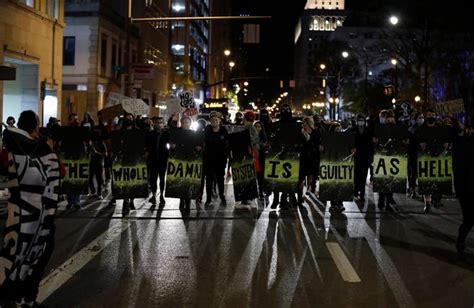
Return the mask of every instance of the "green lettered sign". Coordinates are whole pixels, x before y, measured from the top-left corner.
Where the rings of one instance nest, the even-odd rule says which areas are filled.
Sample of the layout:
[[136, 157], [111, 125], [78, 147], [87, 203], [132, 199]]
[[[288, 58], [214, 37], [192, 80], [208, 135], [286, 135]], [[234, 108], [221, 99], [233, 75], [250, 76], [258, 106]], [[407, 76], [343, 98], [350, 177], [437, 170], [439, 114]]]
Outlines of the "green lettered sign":
[[449, 153], [444, 155], [436, 156], [423, 155], [418, 157], [418, 176], [419, 194], [429, 194], [437, 192], [443, 194], [452, 194], [452, 157]]
[[165, 193], [166, 197], [190, 199], [195, 199], [199, 196], [203, 167], [201, 160], [183, 160], [175, 158], [169, 158], [167, 168], [166, 185], [166, 189]]
[[254, 199], [258, 197], [257, 185], [257, 181], [255, 167], [252, 157], [246, 158], [240, 162], [232, 161], [232, 174], [234, 190], [234, 196], [236, 201], [249, 200]]
[[319, 172], [320, 182], [319, 191], [319, 199], [323, 201], [351, 201], [353, 197], [354, 167], [353, 162], [349, 160], [345, 161], [341, 161], [321, 160]]
[[267, 157], [265, 160], [265, 171], [264, 178], [267, 183], [273, 190], [281, 192], [285, 192], [294, 193], [298, 191], [299, 187], [299, 175], [300, 163], [298, 158], [298, 154], [295, 153], [291, 154], [286, 154], [285, 159], [276, 157]]
[[406, 191], [407, 169], [408, 162], [406, 156], [393, 154], [389, 155], [379, 152], [374, 155], [373, 170], [374, 170], [373, 183], [373, 190], [377, 192], [388, 193], [390, 192], [395, 193], [403, 193]]
[[113, 193], [114, 197], [118, 199], [135, 198], [146, 198], [148, 195], [148, 173], [147, 166], [142, 162], [135, 165], [125, 166], [118, 163], [114, 164], [112, 169], [113, 181]]
[[65, 178], [61, 182], [62, 192], [66, 194], [86, 194], [88, 189], [89, 165], [89, 160], [85, 158], [79, 159], [62, 159], [66, 170], [66, 174]]

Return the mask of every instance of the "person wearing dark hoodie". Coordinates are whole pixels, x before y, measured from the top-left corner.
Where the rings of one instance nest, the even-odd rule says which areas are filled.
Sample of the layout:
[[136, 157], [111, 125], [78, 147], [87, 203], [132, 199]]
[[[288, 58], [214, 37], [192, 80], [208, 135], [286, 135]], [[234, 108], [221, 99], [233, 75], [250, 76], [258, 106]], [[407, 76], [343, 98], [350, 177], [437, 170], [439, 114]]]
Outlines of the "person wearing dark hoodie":
[[152, 196], [149, 201], [152, 205], [156, 205], [157, 182], [159, 177], [160, 199], [159, 206], [162, 207], [165, 205], [164, 191], [165, 187], [165, 177], [168, 160], [168, 151], [167, 144], [169, 143], [170, 137], [169, 132], [165, 128], [164, 120], [161, 116], [156, 119], [156, 124], [153, 130], [147, 132], [146, 143], [147, 164], [149, 175], [149, 179]]
[[472, 203], [474, 199], [474, 163], [472, 157], [474, 157], [474, 128], [466, 128], [464, 124], [460, 122], [458, 123], [454, 123], [452, 156], [453, 158], [453, 175], [455, 191], [461, 207], [463, 218], [461, 225], [459, 227], [456, 244], [456, 248], [459, 259], [464, 260], [465, 256], [466, 239], [474, 224], [474, 207]]
[[[293, 205], [297, 205], [302, 199], [300, 195], [301, 192], [298, 192], [298, 196], [299, 196], [301, 200], [297, 200], [294, 193], [282, 193], [280, 198], [280, 192], [274, 190], [274, 198], [270, 208], [275, 209], [280, 203], [280, 209], [284, 210], [288, 209], [289, 202], [293, 203]], [[293, 117], [291, 107], [287, 104], [283, 104], [281, 108], [280, 120], [272, 125], [279, 125], [282, 130], [285, 126], [289, 126], [296, 123], [296, 121]], [[299, 144], [294, 142], [297, 136], [289, 136], [290, 140], [279, 140], [284, 144], [290, 147], [285, 151], [292, 152], [299, 152], [300, 148]]]
[[373, 158], [373, 137], [367, 126], [366, 118], [364, 114], [358, 114], [356, 118], [356, 126], [354, 130], [355, 138], [355, 145], [356, 151], [354, 157], [354, 197], [356, 201], [365, 202], [365, 195], [366, 181], [371, 161]]
[[226, 129], [222, 125], [222, 115], [218, 112], [211, 112], [210, 117], [210, 125], [207, 126], [204, 133], [205, 138], [205, 142], [203, 158], [204, 172], [206, 180], [206, 191], [207, 197], [205, 205], [208, 206], [212, 204], [212, 195], [214, 182], [217, 182], [217, 186], [219, 191], [219, 195], [222, 205], [226, 205], [226, 201], [224, 193], [224, 182], [225, 170], [229, 154], [228, 141], [228, 134]]

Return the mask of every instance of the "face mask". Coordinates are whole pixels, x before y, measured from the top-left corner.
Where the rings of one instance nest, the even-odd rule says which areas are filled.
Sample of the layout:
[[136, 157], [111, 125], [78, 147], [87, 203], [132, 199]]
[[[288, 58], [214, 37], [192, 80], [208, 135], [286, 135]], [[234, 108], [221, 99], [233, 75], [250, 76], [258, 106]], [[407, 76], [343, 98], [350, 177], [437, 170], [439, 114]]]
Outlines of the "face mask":
[[359, 121], [357, 121], [357, 125], [361, 127], [365, 126], [365, 121], [361, 120]]
[[430, 123], [430, 125], [435, 123], [435, 119], [430, 117], [431, 118], [427, 118], [426, 121], [429, 125]]
[[381, 118], [379, 119], [380, 123], [381, 124], [385, 124], [386, 119], [385, 118]]

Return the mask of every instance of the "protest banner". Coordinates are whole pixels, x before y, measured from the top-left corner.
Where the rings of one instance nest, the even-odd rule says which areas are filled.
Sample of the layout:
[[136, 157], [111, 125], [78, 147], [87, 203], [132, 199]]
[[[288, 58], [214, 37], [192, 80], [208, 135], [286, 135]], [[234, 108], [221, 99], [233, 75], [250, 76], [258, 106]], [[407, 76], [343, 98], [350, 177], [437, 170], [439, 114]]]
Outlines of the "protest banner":
[[408, 161], [406, 143], [404, 143], [408, 138], [408, 132], [406, 127], [401, 125], [377, 125], [374, 136], [378, 139], [375, 149], [373, 167], [373, 191], [384, 193], [405, 193], [408, 174]]
[[456, 99], [443, 102], [435, 103], [431, 104], [436, 112], [437, 113], [441, 115], [448, 115], [450, 116], [454, 114], [463, 113], [465, 112], [465, 107], [464, 102], [462, 98], [458, 99]]
[[112, 133], [112, 152], [113, 156], [112, 175], [112, 194], [116, 199], [141, 198], [146, 198], [148, 195], [148, 172], [146, 162], [144, 155], [145, 141], [145, 137], [142, 131], [138, 130], [123, 130]]
[[349, 133], [323, 132], [321, 138], [321, 144], [325, 150], [321, 154], [319, 175], [320, 179], [319, 192], [319, 199], [323, 201], [351, 201], [353, 197], [354, 168], [352, 148], [354, 147], [354, 135]]
[[201, 151], [203, 142], [203, 137], [200, 133], [190, 130], [186, 130], [178, 128], [170, 130], [170, 144], [172, 145], [169, 156], [167, 169], [165, 197], [188, 199], [195, 199], [200, 195], [201, 179], [203, 176], [203, 168]]
[[452, 194], [452, 160], [451, 151], [449, 145], [451, 141], [450, 132], [450, 128], [442, 126], [438, 127], [432, 127], [422, 126], [417, 133], [419, 148], [417, 164], [418, 180], [418, 189], [420, 194], [430, 194], [434, 193], [447, 194]]
[[89, 166], [89, 158], [87, 154], [87, 143], [90, 138], [90, 134], [88, 128], [80, 127], [56, 127], [54, 133], [54, 135], [59, 145], [59, 150], [61, 159], [64, 164], [66, 171], [66, 175], [61, 184], [61, 192], [65, 194], [87, 194], [88, 190]]
[[300, 138], [297, 137], [301, 135], [301, 125], [298, 123], [281, 123], [277, 122], [268, 127], [268, 139], [270, 147], [269, 152], [265, 159], [264, 174], [264, 180], [269, 189], [273, 191], [294, 193], [299, 191], [299, 178], [300, 164], [299, 153], [301, 145]]
[[233, 185], [235, 201], [251, 200], [258, 197], [257, 181], [257, 177], [254, 160], [250, 149], [251, 142], [249, 129], [247, 127], [246, 129], [232, 133], [228, 135], [231, 154], [231, 161]]

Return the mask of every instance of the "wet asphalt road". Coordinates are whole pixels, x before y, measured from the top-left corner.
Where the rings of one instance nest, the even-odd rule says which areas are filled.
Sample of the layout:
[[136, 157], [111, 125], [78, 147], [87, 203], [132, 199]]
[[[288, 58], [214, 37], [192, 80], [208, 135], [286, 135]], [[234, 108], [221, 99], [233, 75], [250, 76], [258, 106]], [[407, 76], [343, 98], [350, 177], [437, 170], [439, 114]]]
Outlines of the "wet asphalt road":
[[342, 214], [330, 214], [327, 206], [318, 201], [314, 195], [308, 195], [303, 207], [284, 211], [271, 209], [267, 204], [272, 200], [261, 200], [248, 210], [234, 210], [230, 196], [226, 208], [217, 203], [209, 208], [193, 203], [189, 214], [179, 211], [177, 199], [168, 199], [164, 209], [153, 209], [143, 198], [135, 201], [137, 209], [124, 218], [121, 212], [121, 201], [115, 206], [109, 206], [107, 201], [86, 202], [82, 210], [66, 210], [62, 204], [57, 218], [56, 247], [40, 290], [40, 296], [46, 307], [339, 307], [474, 307], [474, 232], [468, 239], [468, 261], [457, 261], [454, 244], [461, 217], [458, 203], [453, 199], [444, 200], [445, 206], [431, 214], [422, 214], [423, 203], [395, 194], [398, 212], [394, 213], [381, 212], [376, 206], [377, 194], [369, 193], [369, 199], [364, 203], [345, 202], [346, 211]]

